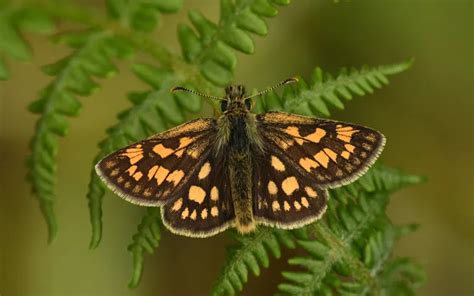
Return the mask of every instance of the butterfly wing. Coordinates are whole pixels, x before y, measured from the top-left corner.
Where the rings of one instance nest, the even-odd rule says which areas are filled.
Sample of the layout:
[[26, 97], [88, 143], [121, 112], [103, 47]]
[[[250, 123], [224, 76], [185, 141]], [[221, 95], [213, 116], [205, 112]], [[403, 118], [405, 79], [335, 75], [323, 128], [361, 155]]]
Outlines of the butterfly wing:
[[255, 217], [263, 223], [289, 228], [297, 227], [311, 222], [320, 217], [326, 208], [327, 198], [326, 189], [340, 186], [350, 183], [362, 175], [373, 163], [382, 151], [385, 141], [384, 135], [376, 131], [362, 126], [339, 122], [312, 118], [279, 112], [270, 112], [257, 115], [257, 127], [265, 147], [264, 153], [255, 170], [255, 178], [261, 183], [254, 188], [256, 199], [254, 206]]
[[226, 229], [233, 223], [235, 216], [231, 195], [231, 191], [226, 161], [224, 156], [209, 152], [208, 156], [190, 178], [185, 185], [175, 193], [176, 197], [172, 202], [166, 204], [162, 210], [162, 216], [164, 224], [173, 232], [182, 235], [194, 237], [206, 237], [211, 236]]
[[383, 149], [385, 142], [385, 137], [379, 132], [363, 126], [340, 122], [313, 118], [278, 112], [270, 112], [257, 116], [262, 137], [264, 142], [273, 149], [277, 149], [286, 155], [295, 167], [303, 174], [310, 175], [318, 187], [327, 188], [338, 187], [350, 183], [365, 173], [378, 157]]
[[167, 202], [175, 197], [175, 192], [187, 184], [194, 171], [202, 165], [203, 156], [209, 154], [211, 144], [217, 132], [215, 119], [198, 119], [186, 123], [154, 136], [119, 150], [107, 156], [96, 165], [96, 171], [109, 188], [127, 201], [144, 206], [160, 206]]
[[254, 215], [257, 223], [287, 229], [293, 229], [310, 223], [320, 218], [326, 209], [328, 196], [327, 191], [316, 186], [316, 182], [307, 174], [302, 174], [285, 154], [271, 146], [267, 146], [267, 151], [258, 160], [254, 175], [258, 185], [254, 187], [254, 194], [255, 198], [253, 208]]

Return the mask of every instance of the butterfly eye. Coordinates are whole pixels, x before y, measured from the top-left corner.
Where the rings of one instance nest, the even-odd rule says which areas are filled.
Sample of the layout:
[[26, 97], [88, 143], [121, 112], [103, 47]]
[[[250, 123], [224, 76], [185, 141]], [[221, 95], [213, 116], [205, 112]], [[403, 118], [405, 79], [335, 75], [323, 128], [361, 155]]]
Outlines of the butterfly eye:
[[251, 99], [246, 99], [244, 102], [245, 105], [247, 110], [250, 110], [252, 105], [252, 103]]
[[221, 110], [223, 112], [225, 112], [226, 111], [228, 107], [228, 103], [227, 100], [222, 100], [220, 104]]

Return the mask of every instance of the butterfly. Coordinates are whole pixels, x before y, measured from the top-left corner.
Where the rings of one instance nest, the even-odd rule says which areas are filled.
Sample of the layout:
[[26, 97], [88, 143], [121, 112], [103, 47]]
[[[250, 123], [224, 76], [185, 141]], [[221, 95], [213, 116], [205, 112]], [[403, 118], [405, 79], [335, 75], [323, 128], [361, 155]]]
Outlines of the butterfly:
[[328, 189], [351, 183], [365, 173], [381, 153], [385, 143], [385, 137], [378, 131], [359, 125], [280, 112], [251, 113], [252, 99], [281, 85], [298, 81], [291, 77], [264, 91], [248, 97], [242, 85], [232, 85], [225, 88], [225, 98], [205, 95], [183, 87], [176, 87], [172, 91], [184, 91], [219, 100], [222, 113], [218, 118], [201, 118], [193, 120], [123, 148], [107, 156], [96, 164], [96, 172], [111, 190], [129, 202], [142, 206], [161, 207], [162, 222], [172, 233], [192, 237], [209, 237], [234, 226], [241, 234], [253, 232], [259, 224], [285, 229], [294, 229], [316, 221], [323, 215], [327, 207]]

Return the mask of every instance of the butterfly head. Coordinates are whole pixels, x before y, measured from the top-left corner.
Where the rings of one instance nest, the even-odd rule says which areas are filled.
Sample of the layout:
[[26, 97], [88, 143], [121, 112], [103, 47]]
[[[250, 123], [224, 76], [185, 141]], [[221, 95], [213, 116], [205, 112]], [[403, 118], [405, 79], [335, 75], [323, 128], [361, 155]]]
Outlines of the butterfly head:
[[244, 113], [248, 112], [251, 108], [252, 103], [250, 98], [245, 97], [245, 87], [242, 85], [231, 85], [225, 88], [226, 96], [221, 102], [220, 108], [223, 113]]

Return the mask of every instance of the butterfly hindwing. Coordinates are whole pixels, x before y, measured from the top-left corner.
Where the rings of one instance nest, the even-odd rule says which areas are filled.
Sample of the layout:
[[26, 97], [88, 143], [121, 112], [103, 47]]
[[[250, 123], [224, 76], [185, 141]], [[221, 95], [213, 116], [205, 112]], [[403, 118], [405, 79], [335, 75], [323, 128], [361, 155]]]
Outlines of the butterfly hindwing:
[[279, 112], [270, 112], [257, 115], [258, 127], [264, 143], [273, 149], [277, 149], [288, 158], [292, 165], [302, 174], [312, 178], [314, 185], [323, 188], [332, 188], [350, 183], [365, 172], [375, 160], [381, 152], [385, 143], [384, 135], [376, 131], [362, 126], [328, 120], [318, 119]]
[[224, 230], [233, 222], [235, 217], [231, 194], [230, 182], [228, 175], [227, 167], [221, 155], [219, 156], [213, 153], [209, 153], [208, 157], [203, 159], [200, 163], [198, 168], [190, 178], [186, 184], [175, 193], [174, 199], [165, 205], [162, 210], [162, 217], [164, 223], [172, 232], [187, 236], [198, 237], [205, 237], [213, 235]]
[[316, 182], [306, 174], [302, 174], [287, 156], [277, 149], [271, 146], [266, 146], [267, 150], [256, 163], [257, 163], [254, 173], [254, 179], [257, 180], [254, 187], [254, 203], [253, 208], [256, 221], [259, 223], [286, 229], [290, 229], [302, 226], [318, 219], [325, 212], [327, 204], [327, 190], [316, 187]]
[[216, 132], [215, 119], [197, 119], [181, 125], [162, 133], [119, 150], [107, 156], [96, 165], [96, 171], [109, 188], [128, 201], [136, 204], [150, 206], [161, 206], [173, 197], [175, 191], [184, 186], [199, 164], [203, 155], [209, 153], [209, 148]]

